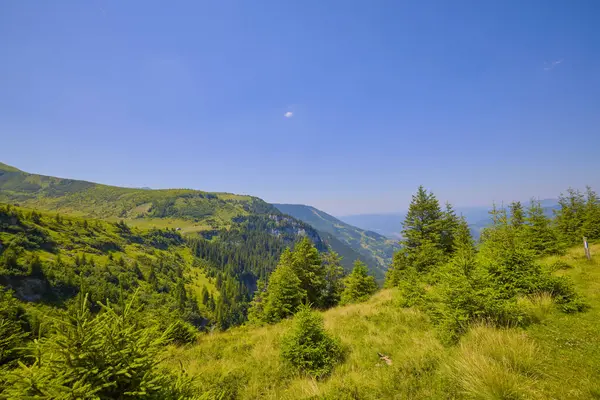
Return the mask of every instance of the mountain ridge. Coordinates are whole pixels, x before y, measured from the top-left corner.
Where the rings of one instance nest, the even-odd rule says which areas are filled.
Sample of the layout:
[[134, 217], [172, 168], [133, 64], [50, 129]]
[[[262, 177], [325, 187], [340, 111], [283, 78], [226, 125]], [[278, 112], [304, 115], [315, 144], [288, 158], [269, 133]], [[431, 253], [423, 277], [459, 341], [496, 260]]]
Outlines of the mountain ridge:
[[288, 204], [274, 203], [273, 205], [281, 211], [303, 221], [314, 227], [317, 231], [326, 233], [332, 235], [365, 257], [369, 257], [377, 262], [380, 272], [383, 274], [391, 262], [394, 251], [399, 247], [394, 241], [373, 231], [362, 229], [347, 223], [327, 213], [312, 206], [297, 204]]
[[189, 189], [169, 189], [127, 188], [96, 183], [88, 181], [29, 173], [0, 162], [0, 202], [88, 218], [98, 218], [110, 221], [126, 220], [129, 225], [141, 228], [168, 228], [178, 230], [185, 234], [197, 233], [207, 238], [212, 238], [221, 232], [246, 226], [240, 229], [260, 229], [273, 236], [285, 236], [287, 241], [292, 236], [307, 235], [322, 252], [329, 245], [337, 252], [346, 256], [342, 263], [346, 270], [350, 270], [355, 259], [360, 259], [368, 265], [380, 280], [384, 277], [377, 267], [377, 261], [363, 256], [347, 245], [329, 235], [321, 235], [308, 224], [292, 216], [288, 218], [281, 218], [284, 214], [272, 205], [255, 196], [233, 194], [228, 192], [211, 192]]

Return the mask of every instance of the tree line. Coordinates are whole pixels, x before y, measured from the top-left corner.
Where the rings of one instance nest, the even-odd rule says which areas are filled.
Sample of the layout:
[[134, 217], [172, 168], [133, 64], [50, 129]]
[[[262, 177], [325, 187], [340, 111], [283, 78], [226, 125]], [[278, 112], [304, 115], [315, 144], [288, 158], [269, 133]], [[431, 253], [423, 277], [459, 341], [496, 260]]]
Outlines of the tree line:
[[595, 193], [589, 187], [584, 195], [571, 189], [559, 199], [559, 207], [553, 219], [547, 217], [539, 201], [533, 199], [526, 208], [519, 202], [510, 203], [507, 208], [494, 206], [491, 212], [491, 225], [483, 230], [478, 244], [473, 240], [466, 220], [457, 215], [449, 203], [442, 209], [435, 195], [421, 186], [413, 197], [403, 225], [401, 248], [395, 255], [386, 277], [386, 287], [399, 287], [401, 304], [405, 306], [418, 306], [428, 313], [438, 328], [440, 335], [445, 341], [454, 342], [466, 331], [472, 322], [484, 320], [491, 324], [514, 326], [533, 322], [525, 304], [537, 295], [546, 294], [552, 297], [564, 312], [576, 312], [585, 309], [586, 305], [567, 278], [554, 276], [539, 264], [538, 257], [563, 253], [567, 247], [579, 241], [582, 234], [593, 240], [600, 239], [598, 232], [600, 204]]

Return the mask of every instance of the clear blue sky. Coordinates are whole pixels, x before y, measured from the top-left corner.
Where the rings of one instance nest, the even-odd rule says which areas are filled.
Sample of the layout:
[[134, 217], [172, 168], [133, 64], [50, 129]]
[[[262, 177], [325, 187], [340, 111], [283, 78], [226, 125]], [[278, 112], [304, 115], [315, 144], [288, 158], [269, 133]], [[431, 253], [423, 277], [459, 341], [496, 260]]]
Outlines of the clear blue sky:
[[0, 3], [0, 160], [27, 171], [125, 186], [180, 187], [251, 194], [272, 202], [308, 203], [336, 215], [403, 210], [419, 183], [458, 206], [487, 204], [503, 200], [554, 197], [567, 187], [600, 186], [600, 2], [595, 0], [459, 1], [218, 1], [4, 1]]

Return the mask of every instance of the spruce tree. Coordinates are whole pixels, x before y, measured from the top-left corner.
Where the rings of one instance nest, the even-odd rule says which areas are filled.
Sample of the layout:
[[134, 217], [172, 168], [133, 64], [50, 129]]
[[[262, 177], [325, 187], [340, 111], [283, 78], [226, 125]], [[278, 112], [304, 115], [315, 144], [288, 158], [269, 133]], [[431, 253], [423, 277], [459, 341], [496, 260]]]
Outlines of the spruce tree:
[[528, 208], [527, 208], [523, 235], [523, 239], [527, 245], [536, 255], [540, 256], [545, 255], [560, 254], [562, 250], [557, 232], [553, 227], [550, 220], [545, 214], [543, 208], [538, 200], [532, 199]]
[[555, 220], [557, 228], [564, 242], [568, 244], [572, 244], [581, 240], [582, 228], [585, 218], [585, 200], [583, 195], [580, 191], [569, 188], [566, 195], [560, 194], [559, 201], [560, 209], [554, 212], [556, 216]]
[[[417, 192], [413, 197], [407, 214], [403, 223], [403, 228], [402, 233], [403, 239], [401, 243], [410, 264], [419, 272], [426, 272], [432, 267], [440, 264], [445, 260], [446, 256], [445, 251], [450, 250], [445, 246], [450, 243], [451, 233], [447, 232], [446, 236], [443, 240], [444, 225], [453, 218], [446, 214], [446, 219], [435, 196], [420, 186]], [[447, 244], [443, 241], [447, 239]]]
[[373, 276], [369, 276], [367, 266], [359, 260], [356, 260], [352, 271], [345, 280], [344, 284], [345, 288], [341, 296], [341, 304], [346, 304], [364, 301], [368, 299], [371, 295], [377, 291], [377, 284]]
[[322, 305], [325, 307], [332, 307], [339, 303], [344, 286], [343, 282], [344, 272], [341, 262], [341, 257], [334, 251], [330, 250], [330, 251], [322, 255], [325, 272], [325, 286], [322, 295]]
[[523, 207], [520, 201], [515, 201], [517, 202], [513, 202], [509, 205], [510, 215], [510, 223], [516, 230], [522, 227], [525, 221], [524, 220], [525, 217]]
[[446, 208], [442, 215], [441, 230], [441, 245], [442, 249], [446, 255], [451, 255], [454, 251], [454, 243], [455, 233], [457, 228], [459, 224], [459, 219], [450, 203], [446, 202]]
[[102, 305], [102, 311], [97, 315], [92, 314], [86, 298], [81, 297], [75, 312], [53, 321], [55, 325], [50, 336], [36, 343], [36, 361], [31, 365], [22, 364], [9, 377], [3, 398], [18, 399], [32, 398], [55, 399], [175, 399], [188, 398], [193, 395], [189, 380], [178, 378], [160, 366], [160, 354], [173, 328], [160, 332], [157, 324], [147, 328], [133, 306], [135, 298], [117, 308], [110, 305]]
[[306, 297], [306, 292], [302, 287], [302, 283], [296, 274], [292, 266], [285, 262], [281, 262], [270, 277], [267, 289], [264, 298], [263, 315], [266, 322], [273, 323], [290, 316], [294, 314]]
[[[301, 287], [306, 293], [308, 302], [315, 306], [321, 306], [321, 295], [325, 286], [325, 270], [323, 266], [320, 254], [308, 237], [304, 237], [299, 243], [297, 243], [291, 256], [291, 266], [296, 276], [300, 279]], [[282, 257], [287, 257], [290, 255], [286, 254]]]
[[591, 187], [587, 186], [586, 189], [586, 201], [584, 211], [584, 220], [582, 224], [582, 234], [589, 239], [592, 240], [600, 239], [600, 200], [595, 191], [593, 191]]
[[464, 217], [461, 217], [455, 231], [454, 252], [451, 262], [462, 271], [465, 276], [469, 276], [472, 271], [476, 254], [475, 244], [468, 225]]

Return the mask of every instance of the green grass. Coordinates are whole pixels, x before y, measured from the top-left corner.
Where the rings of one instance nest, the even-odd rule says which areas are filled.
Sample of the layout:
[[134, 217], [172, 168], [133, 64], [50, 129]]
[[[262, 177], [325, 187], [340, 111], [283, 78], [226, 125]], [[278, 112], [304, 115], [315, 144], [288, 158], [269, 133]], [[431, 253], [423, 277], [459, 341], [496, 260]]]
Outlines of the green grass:
[[[279, 358], [279, 342], [292, 325], [290, 320], [272, 326], [235, 328], [227, 332], [203, 335], [197, 345], [179, 348], [169, 347], [166, 353], [166, 365], [177, 369], [181, 364], [195, 379], [196, 385], [203, 390], [226, 393], [225, 398], [254, 399], [489, 399], [587, 399], [600, 398], [600, 280], [600, 245], [593, 245], [591, 249], [595, 257], [590, 263], [583, 256], [582, 249], [574, 249], [564, 256], [547, 258], [541, 262], [548, 267], [560, 260], [570, 266], [557, 270], [556, 274], [569, 276], [590, 307], [586, 312], [571, 314], [561, 313], [546, 294], [520, 300], [538, 321], [525, 329], [500, 329], [482, 325], [475, 326], [454, 346], [442, 346], [428, 318], [420, 311], [398, 307], [396, 298], [398, 292], [394, 289], [380, 291], [366, 303], [334, 308], [323, 313], [326, 329], [342, 341], [346, 354], [345, 360], [335, 368], [330, 377], [320, 380], [305, 377], [289, 369]], [[378, 353], [389, 356], [393, 363], [389, 366], [379, 358]]]
[[[57, 213], [35, 211], [40, 215], [37, 224], [31, 220], [31, 209], [12, 206], [11, 210], [20, 213], [22, 229], [29, 230], [27, 234], [17, 232], [18, 224], [0, 224], [0, 246], [7, 246], [25, 235], [31, 240], [41, 236], [39, 248], [22, 250], [19, 256], [20, 263], [25, 264], [32, 253], [38, 255], [41, 261], [53, 265], [59, 255], [67, 269], [74, 268], [74, 258], [85, 255], [87, 259], [92, 259], [98, 268], [109, 263], [109, 256], [114, 260], [124, 259], [128, 264], [137, 262], [142, 272], [147, 275], [151, 264], [161, 257], [181, 265], [189, 279], [188, 284], [200, 300], [199, 292], [204, 285], [212, 293], [216, 295], [217, 290], [213, 281], [206, 276], [203, 269], [196, 267], [190, 248], [182, 244], [152, 247], [147, 240], [152, 231], [131, 226], [129, 234], [123, 234], [115, 224], [102, 220], [61, 215], [57, 220]], [[57, 273], [64, 274], [70, 271], [57, 271]], [[11, 282], [9, 275], [3, 279]], [[36, 280], [32, 278], [25, 278], [32, 282]], [[22, 288], [27, 288], [27, 284], [21, 284]], [[0, 203], [3, 210], [5, 205]]]
[[265, 213], [277, 213], [276, 209], [258, 198], [227, 193], [213, 193], [187, 189], [148, 190], [142, 189], [115, 187], [88, 182], [26, 173], [4, 164], [0, 164], [0, 202], [9, 203], [66, 214], [113, 220], [124, 219], [137, 226], [148, 228], [153, 226], [158, 228], [177, 226], [188, 232], [227, 228], [235, 217]]

